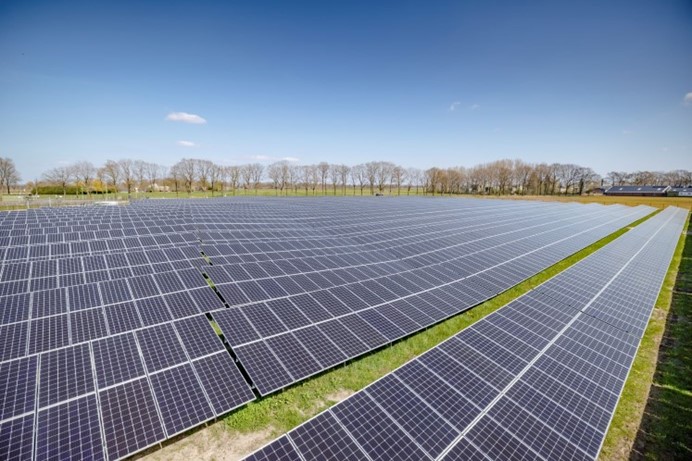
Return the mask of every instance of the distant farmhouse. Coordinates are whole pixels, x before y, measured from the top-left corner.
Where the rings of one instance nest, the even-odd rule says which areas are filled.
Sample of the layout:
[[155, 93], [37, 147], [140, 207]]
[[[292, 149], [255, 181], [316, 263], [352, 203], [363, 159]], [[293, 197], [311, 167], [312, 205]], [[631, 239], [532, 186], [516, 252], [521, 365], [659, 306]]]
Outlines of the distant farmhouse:
[[692, 186], [688, 186], [684, 187], [670, 187], [666, 194], [669, 196], [692, 197]]
[[604, 194], [608, 196], [637, 196], [662, 197], [667, 195], [667, 192], [672, 188], [669, 186], [614, 186], [607, 189]]

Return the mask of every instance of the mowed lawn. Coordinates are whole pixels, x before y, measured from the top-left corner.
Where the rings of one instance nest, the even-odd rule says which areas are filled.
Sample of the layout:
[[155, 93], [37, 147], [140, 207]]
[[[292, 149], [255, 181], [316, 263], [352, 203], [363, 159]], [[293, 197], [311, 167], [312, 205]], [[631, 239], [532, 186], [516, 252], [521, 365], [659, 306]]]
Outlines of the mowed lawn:
[[633, 460], [692, 460], [692, 239], [688, 234], [683, 252], [659, 351], [658, 361], [643, 416], [630, 457]]

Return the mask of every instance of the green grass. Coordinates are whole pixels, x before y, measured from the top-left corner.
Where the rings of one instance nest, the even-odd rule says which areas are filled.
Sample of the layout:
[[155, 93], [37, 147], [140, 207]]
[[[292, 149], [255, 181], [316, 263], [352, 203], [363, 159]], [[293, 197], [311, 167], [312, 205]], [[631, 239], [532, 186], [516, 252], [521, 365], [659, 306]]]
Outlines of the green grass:
[[[624, 228], [552, 266], [544, 271], [488, 301], [466, 312], [446, 320], [430, 328], [356, 360], [289, 388], [277, 394], [260, 399], [225, 417], [224, 421], [228, 428], [243, 433], [262, 431], [269, 429], [274, 436], [291, 429], [340, 400], [334, 396], [357, 391], [455, 334], [547, 280], [605, 245], [628, 230]], [[630, 226], [634, 226], [649, 217], [645, 217]]]
[[[675, 285], [672, 291], [670, 279], [660, 302], [664, 310], [670, 304], [666, 320], [662, 316], [652, 322], [657, 342], [651, 341], [652, 352], [658, 351], [658, 361], [654, 373], [647, 368], [648, 373], [653, 373], [653, 383], [642, 396], [635, 399], [628, 397], [632, 402], [629, 407], [637, 407], [640, 416], [644, 403], [643, 413], [629, 459], [638, 460], [679, 460], [692, 459], [692, 287], [689, 282], [692, 275], [692, 238], [687, 237], [683, 250], [678, 248], [677, 254], [682, 254], [678, 271]], [[645, 382], [650, 384], [651, 380], [648, 374], [641, 378], [647, 378]], [[632, 433], [622, 434], [632, 441]], [[614, 456], [609, 459], [625, 459], [622, 457]], [[622, 413], [622, 419], [630, 416]], [[645, 357], [650, 355], [648, 350]], [[656, 347], [660, 341], [660, 348]]]
[[692, 252], [692, 240], [686, 246], [684, 234], [680, 238], [655, 308], [646, 330], [604, 443], [600, 459], [606, 461], [633, 459], [691, 459], [690, 431], [692, 418], [692, 398], [691, 387], [692, 373], [690, 369], [692, 334], [690, 322], [692, 311], [689, 294], [684, 295], [673, 292], [679, 272], [681, 278], [689, 279], [691, 266], [689, 259], [683, 259], [683, 247], [687, 256]]

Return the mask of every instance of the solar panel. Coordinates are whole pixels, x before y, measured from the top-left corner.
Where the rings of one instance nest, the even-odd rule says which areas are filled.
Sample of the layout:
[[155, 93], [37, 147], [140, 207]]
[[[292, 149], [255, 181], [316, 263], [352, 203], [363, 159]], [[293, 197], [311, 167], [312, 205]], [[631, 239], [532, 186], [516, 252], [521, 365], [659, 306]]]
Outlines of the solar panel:
[[137, 339], [142, 356], [148, 372], [151, 373], [188, 361], [185, 352], [177, 337], [176, 332], [172, 324], [167, 323], [140, 330], [136, 332]]
[[226, 352], [222, 351], [193, 361], [194, 368], [216, 415], [220, 415], [238, 407], [256, 398], [237, 366]]
[[0, 421], [15, 417], [19, 415], [33, 411], [35, 403], [35, 391], [38, 360], [36, 356], [31, 356], [8, 362], [0, 363], [0, 402]]
[[[372, 459], [388, 458], [477, 459], [596, 459], [666, 272], [687, 213], [678, 209], [668, 209], [526, 294], [312, 420], [327, 420], [329, 415], [338, 421], [338, 425], [324, 425], [324, 432], [297, 445], [298, 436], [314, 423], [308, 422], [247, 459], [268, 459], [290, 439], [303, 457], [312, 458], [326, 452], [353, 451], [353, 441]], [[638, 296], [626, 296], [627, 287], [638, 287]], [[582, 287], [571, 298], [570, 287], [576, 284]]]
[[103, 427], [105, 439], [105, 448], [109, 459], [119, 459], [136, 452], [163, 440], [166, 436], [158, 416], [154, 399], [146, 378], [142, 378], [98, 392], [103, 418]]
[[96, 341], [92, 343], [95, 368], [99, 390], [101, 389], [145, 375], [144, 367], [137, 348], [134, 334], [130, 333], [121, 335], [113, 336]]
[[[29, 454], [33, 446], [41, 455], [80, 456], [80, 449], [52, 442], [66, 433], [83, 438], [85, 452], [99, 458], [97, 434], [105, 433], [104, 450], [110, 459], [123, 457], [255, 398], [234, 359], [235, 355], [261, 395], [281, 388], [462, 311], [649, 212], [647, 207], [634, 208], [495, 201], [409, 201], [305, 202], [298, 200], [275, 201], [259, 198], [252, 202], [239, 200], [139, 202], [128, 207], [29, 210], [25, 213], [0, 213], [0, 304], [0, 364], [40, 360], [41, 380], [10, 388], [30, 401], [31, 387], [38, 387], [44, 401], [30, 424], [42, 434], [30, 432]], [[94, 376], [102, 409], [104, 396], [110, 400], [110, 409], [94, 421], [89, 376]], [[205, 316], [215, 319], [234, 355], [229, 354]], [[0, 421], [4, 436], [9, 430], [22, 413]], [[183, 404], [191, 394], [202, 403], [193, 409]], [[132, 407], [124, 405], [126, 395], [143, 397]], [[177, 383], [170, 380], [176, 373], [185, 375]], [[180, 394], [180, 403], [167, 401]], [[636, 316], [617, 308], [630, 319]], [[158, 419], [167, 405], [164, 421]]]
[[19, 461], [33, 458], [34, 414], [30, 414], [25, 416], [5, 421], [0, 421], [0, 458], [9, 461]]
[[151, 383], [160, 409], [163, 422], [168, 438], [214, 417], [214, 412], [207, 401], [200, 385], [195, 376], [191, 365], [186, 364], [169, 369], [151, 375]]
[[41, 354], [40, 359], [40, 370], [38, 394], [38, 404], [40, 408], [55, 404], [94, 391], [94, 381], [89, 346], [84, 344], [64, 348]]
[[104, 450], [101, 436], [96, 395], [92, 394], [54, 406], [39, 411], [38, 415], [36, 451], [35, 455], [37, 459], [105, 459]]

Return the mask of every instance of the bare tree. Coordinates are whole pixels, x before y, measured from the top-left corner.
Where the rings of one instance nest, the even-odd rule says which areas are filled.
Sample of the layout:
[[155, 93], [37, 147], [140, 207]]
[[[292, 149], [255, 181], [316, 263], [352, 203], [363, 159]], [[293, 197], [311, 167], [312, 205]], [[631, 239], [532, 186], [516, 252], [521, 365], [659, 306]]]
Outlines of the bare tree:
[[17, 184], [21, 179], [20, 175], [16, 167], [13, 159], [9, 158], [0, 158], [0, 187], [5, 187], [7, 191], [7, 194], [10, 194], [11, 188]]
[[223, 167], [220, 166], [210, 161], [211, 167], [209, 175], [209, 179], [211, 190], [212, 196], [214, 196], [214, 193], [220, 182], [223, 184]]
[[406, 169], [402, 167], [397, 165], [392, 170], [392, 183], [396, 185], [397, 191], [397, 195], [401, 195], [401, 184], [405, 181], [407, 173]]
[[118, 162], [111, 160], [107, 160], [103, 167], [103, 173], [106, 180], [106, 184], [107, 186], [109, 181], [113, 186], [113, 190], [117, 195], [118, 189], [118, 185], [120, 181], [121, 175], [121, 171]]
[[292, 188], [295, 194], [297, 194], [299, 186], [301, 169], [298, 165], [289, 165], [287, 170], [288, 180], [288, 186]]
[[75, 164], [73, 168], [74, 168], [75, 176], [82, 187], [87, 193], [90, 197], [92, 188], [92, 183], [96, 173], [96, 169], [92, 163], [87, 161], [82, 161]]
[[340, 165], [335, 164], [331, 164], [329, 170], [329, 176], [333, 191], [333, 195], [336, 196], [337, 194], [336, 192], [340, 177], [339, 170]]
[[243, 182], [243, 186], [245, 190], [246, 195], [247, 193], [248, 188], [249, 189], [252, 182], [252, 166], [248, 164], [249, 165], [243, 165], [241, 168], [241, 174]]
[[[362, 197], [364, 189], [368, 176], [367, 170], [365, 165], [360, 164], [352, 167], [350, 172], [354, 189], [353, 193], [355, 196], [356, 188], [356, 183], [360, 189], [360, 194]], [[373, 186], [374, 184], [374, 178], [373, 180]]]
[[182, 170], [182, 165], [180, 161], [170, 168], [169, 172], [170, 182], [172, 185], [177, 197], [179, 196], [180, 187], [184, 180], [184, 176]]
[[377, 188], [380, 193], [384, 191], [387, 181], [391, 181], [392, 175], [393, 170], [395, 166], [392, 162], [376, 162], [379, 164], [376, 173]]
[[241, 171], [241, 167], [236, 165], [232, 165], [225, 168], [225, 172], [232, 190], [232, 194], [236, 196], [236, 191], [240, 185]]
[[134, 164], [133, 160], [129, 159], [120, 159], [118, 163], [124, 184], [127, 190], [128, 198], [130, 197], [131, 191], [135, 181], [134, 170]]
[[277, 196], [279, 195], [280, 186], [282, 178], [281, 163], [283, 162], [276, 162], [269, 165], [267, 171], [267, 175], [272, 182]]
[[147, 189], [153, 191], [161, 186], [157, 185], [157, 180], [164, 178], [166, 175], [166, 167], [155, 163], [146, 163], [146, 172], [147, 178], [149, 183]]
[[305, 190], [305, 195], [307, 196], [311, 181], [312, 173], [312, 166], [310, 165], [303, 165], [301, 168], [301, 172], [302, 176], [301, 177]]
[[176, 174], [178, 175], [189, 196], [194, 188], [195, 180], [197, 176], [197, 164], [196, 160], [184, 158], [174, 165]]
[[62, 188], [63, 196], [66, 196], [67, 187], [70, 183], [74, 177], [73, 167], [69, 166], [60, 166], [50, 170], [46, 172], [43, 176], [45, 180], [58, 186]]
[[136, 181], [134, 184], [138, 191], [141, 189], [145, 189], [145, 182], [147, 174], [149, 164], [147, 162], [140, 160], [134, 160], [133, 165], [132, 163], [133, 175]]
[[195, 159], [198, 183], [199, 187], [204, 191], [208, 189], [211, 178], [212, 171], [214, 167], [214, 163], [208, 160], [199, 159]]
[[322, 190], [322, 194], [326, 194], [326, 186], [327, 180], [329, 173], [330, 167], [329, 163], [325, 162], [320, 162], [317, 166], [317, 168], [319, 175], [320, 182]]
[[[371, 195], [373, 195], [379, 172], [380, 168], [380, 162], [369, 162], [365, 164], [365, 173], [370, 189]], [[362, 194], [362, 188], [361, 190], [361, 196]]]
[[342, 164], [337, 167], [340, 182], [342, 189], [342, 194], [346, 196], [346, 187], [348, 182], [351, 169], [348, 165]]
[[251, 177], [253, 185], [253, 189], [255, 190], [255, 194], [257, 195], [259, 187], [262, 181], [264, 172], [264, 166], [258, 163], [254, 163], [249, 165], [251, 174]]
[[420, 182], [421, 170], [416, 168], [408, 168], [406, 174], [408, 179], [407, 188], [407, 195], [410, 195], [411, 190], [415, 185], [416, 189], [415, 194], [418, 195], [418, 189]]

